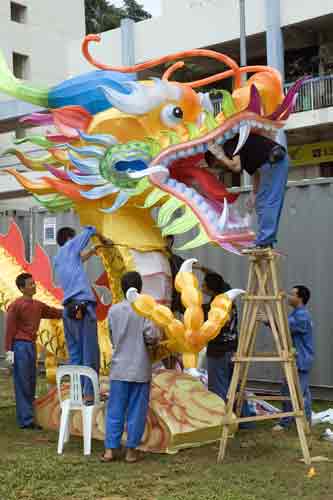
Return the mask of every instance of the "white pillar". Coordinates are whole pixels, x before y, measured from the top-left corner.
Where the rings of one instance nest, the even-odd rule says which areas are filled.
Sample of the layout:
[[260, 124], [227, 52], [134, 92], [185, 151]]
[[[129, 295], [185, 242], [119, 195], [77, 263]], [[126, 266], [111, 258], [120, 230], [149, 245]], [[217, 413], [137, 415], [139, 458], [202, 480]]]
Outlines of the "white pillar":
[[[266, 30], [266, 40], [267, 60], [267, 64], [275, 68], [280, 71], [283, 81], [284, 79], [284, 46], [281, 25], [281, 15], [280, 11], [281, 9], [280, 0], [265, 0]], [[278, 135], [278, 141], [285, 146], [287, 146], [286, 134], [282, 130]]]
[[[240, 22], [240, 64], [242, 67], [247, 65], [247, 60], [246, 39], [246, 17], [245, 4], [245, 0], [239, 0]], [[242, 178], [242, 184], [245, 186], [251, 186], [251, 176], [244, 170]], [[242, 81], [246, 81], [248, 75], [244, 74], [242, 76]]]
[[133, 20], [128, 18], [121, 19], [120, 29], [121, 27], [121, 41], [122, 61], [123, 66], [133, 66], [135, 63], [135, 43], [134, 24], [135, 24]]

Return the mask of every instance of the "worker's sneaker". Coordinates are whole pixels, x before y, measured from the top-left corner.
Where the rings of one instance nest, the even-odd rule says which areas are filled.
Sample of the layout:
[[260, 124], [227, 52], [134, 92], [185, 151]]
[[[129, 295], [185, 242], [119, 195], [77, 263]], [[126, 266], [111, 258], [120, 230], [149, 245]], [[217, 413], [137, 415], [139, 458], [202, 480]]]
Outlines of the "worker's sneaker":
[[332, 433], [331, 429], [327, 428], [321, 435], [321, 439], [328, 441], [333, 441], [333, 431]]
[[272, 431], [275, 432], [281, 432], [286, 430], [287, 429], [283, 426], [279, 424], [275, 424], [277, 425], [273, 426]]

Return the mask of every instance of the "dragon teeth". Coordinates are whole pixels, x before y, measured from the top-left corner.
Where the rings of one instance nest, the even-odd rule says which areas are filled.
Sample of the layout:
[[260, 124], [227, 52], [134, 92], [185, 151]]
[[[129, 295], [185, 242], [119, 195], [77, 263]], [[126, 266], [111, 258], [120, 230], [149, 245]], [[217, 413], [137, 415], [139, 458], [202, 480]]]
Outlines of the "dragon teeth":
[[187, 152], [187, 156], [193, 156], [196, 152], [196, 151], [195, 147], [192, 147], [188, 149]]
[[205, 201], [203, 197], [197, 193], [196, 193], [194, 197], [194, 201], [198, 206], [204, 202], [205, 202]]
[[166, 183], [166, 185], [172, 188], [176, 187], [177, 183], [177, 181], [175, 179], [169, 178]]
[[198, 153], [202, 153], [206, 152], [204, 150], [204, 146], [203, 144], [199, 144], [196, 148]]
[[189, 198], [193, 198], [194, 194], [194, 191], [190, 188], [188, 187], [184, 190], [184, 194]]
[[220, 145], [221, 145], [222, 143], [223, 145], [226, 140], [225, 136], [221, 136], [217, 138], [215, 142]]
[[217, 216], [212, 210], [208, 213], [207, 218], [210, 221], [208, 222], [215, 223], [217, 220]]
[[177, 183], [175, 187], [175, 190], [179, 191], [180, 193], [184, 193], [187, 188], [187, 187], [184, 183], [178, 182]]

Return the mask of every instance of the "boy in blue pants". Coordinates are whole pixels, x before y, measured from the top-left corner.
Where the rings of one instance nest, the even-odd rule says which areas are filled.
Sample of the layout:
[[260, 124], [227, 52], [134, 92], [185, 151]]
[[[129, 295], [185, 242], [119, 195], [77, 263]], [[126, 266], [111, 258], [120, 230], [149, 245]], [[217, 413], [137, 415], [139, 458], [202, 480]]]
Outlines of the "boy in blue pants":
[[[65, 337], [71, 364], [91, 367], [99, 374], [99, 361], [100, 355], [98, 342], [96, 308], [96, 298], [83, 265], [88, 259], [94, 255], [99, 247], [111, 243], [98, 233], [94, 227], [86, 226], [78, 236], [72, 227], [62, 227], [57, 233], [57, 242], [60, 248], [54, 259], [54, 269], [57, 283], [61, 286], [64, 292], [64, 312], [63, 317]], [[93, 404], [93, 389], [90, 380], [84, 377], [84, 393], [85, 405]], [[94, 235], [101, 241], [101, 245], [93, 247], [90, 251], [85, 249]]]
[[[113, 350], [110, 377], [110, 394], [107, 411], [106, 421], [105, 452], [101, 459], [104, 462], [112, 462], [115, 457], [114, 452], [121, 447], [121, 439], [124, 429], [126, 419], [127, 423], [127, 439], [126, 446], [127, 450], [125, 460], [129, 463], [136, 462], [140, 457], [136, 449], [139, 445], [143, 436], [148, 409], [150, 390], [150, 383], [152, 375], [152, 365], [146, 345], [156, 343], [158, 339], [158, 332], [151, 322], [135, 313], [128, 301], [125, 299], [111, 307], [109, 314], [109, 326]], [[142, 278], [138, 272], [129, 272], [122, 277], [121, 284], [124, 297], [130, 288], [134, 288], [140, 293], [142, 289]]]
[[6, 328], [5, 345], [7, 361], [15, 366], [13, 370], [16, 402], [16, 415], [18, 426], [22, 429], [41, 429], [35, 424], [33, 403], [35, 398], [36, 380], [36, 339], [41, 319], [62, 319], [63, 310], [51, 307], [40, 301], [33, 299], [33, 297], [36, 293], [36, 285], [31, 274], [27, 273], [22, 273], [16, 277], [16, 285], [23, 295], [11, 303], [8, 309], [6, 319]]
[[255, 242], [255, 246], [260, 248], [271, 247], [277, 242], [278, 227], [283, 206], [288, 175], [289, 161], [285, 148], [268, 137], [251, 132], [237, 154], [233, 153], [238, 149], [239, 134], [228, 141], [221, 147], [212, 144], [208, 150], [230, 170], [236, 173], [246, 171], [252, 178], [253, 190], [247, 202], [247, 206], [250, 210], [255, 207], [257, 215], [258, 228]]
[[[313, 324], [311, 315], [306, 306], [310, 298], [310, 292], [308, 288], [302, 285], [297, 285], [293, 287], [288, 299], [289, 304], [293, 309], [288, 318], [289, 327], [292, 336], [293, 344], [297, 352], [297, 356], [296, 360], [301, 389], [304, 400], [305, 415], [310, 425], [312, 412], [311, 403], [311, 395], [309, 385], [309, 379], [314, 357], [313, 328]], [[273, 427], [273, 431], [282, 431], [288, 428], [293, 421], [293, 417], [286, 417], [281, 419], [279, 423]], [[292, 411], [292, 405], [290, 400], [283, 402], [282, 412], [288, 412]], [[281, 394], [285, 396], [289, 396], [288, 384], [285, 382], [281, 389]]]

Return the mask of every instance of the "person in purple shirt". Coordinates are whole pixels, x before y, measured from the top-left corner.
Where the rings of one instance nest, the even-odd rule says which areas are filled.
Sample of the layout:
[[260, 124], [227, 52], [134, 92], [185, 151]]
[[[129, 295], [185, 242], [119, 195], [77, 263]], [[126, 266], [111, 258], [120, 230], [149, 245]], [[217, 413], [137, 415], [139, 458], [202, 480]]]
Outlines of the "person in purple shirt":
[[[288, 299], [289, 304], [293, 309], [288, 318], [288, 321], [293, 343], [296, 350], [296, 361], [301, 389], [304, 400], [305, 415], [310, 425], [312, 412], [311, 403], [311, 394], [309, 384], [310, 373], [314, 359], [313, 324], [312, 318], [310, 313], [306, 306], [310, 298], [310, 291], [305, 285], [295, 285], [292, 289]], [[282, 431], [290, 426], [293, 420], [293, 417], [286, 417], [281, 419], [279, 423], [273, 427], [273, 431]], [[283, 411], [288, 412], [292, 411], [292, 406], [291, 401], [283, 401]], [[285, 396], [289, 396], [288, 386], [286, 382], [282, 385], [281, 394]]]
[[[63, 320], [65, 336], [71, 364], [87, 366], [92, 368], [99, 372], [99, 360], [100, 356], [98, 343], [96, 311], [96, 298], [83, 265], [91, 256], [96, 255], [97, 245], [88, 251], [84, 252], [92, 236], [98, 236], [103, 246], [111, 243], [96, 232], [96, 228], [88, 226], [78, 235], [72, 227], [62, 227], [57, 233], [57, 242], [60, 248], [54, 259], [54, 267], [56, 282], [62, 287], [64, 294], [63, 304], [64, 308]], [[84, 397], [88, 405], [93, 401], [93, 390], [90, 380], [84, 378]]]

